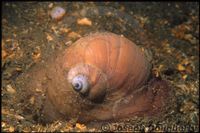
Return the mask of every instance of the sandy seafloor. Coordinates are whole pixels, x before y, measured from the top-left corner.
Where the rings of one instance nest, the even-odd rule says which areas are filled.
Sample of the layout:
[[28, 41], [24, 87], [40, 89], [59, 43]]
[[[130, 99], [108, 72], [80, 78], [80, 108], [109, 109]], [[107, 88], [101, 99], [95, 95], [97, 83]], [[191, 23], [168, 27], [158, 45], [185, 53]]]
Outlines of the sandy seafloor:
[[[169, 108], [162, 117], [158, 118], [143, 117], [141, 118], [133, 118], [128, 121], [124, 121], [112, 123], [110, 121], [111, 131], [195, 131], [199, 131], [199, 37], [199, 2], [149, 2], [71, 2], [2, 2], [2, 62], [1, 70], [2, 74], [1, 95], [2, 102], [1, 103], [1, 131], [6, 132], [12, 132], [16, 131], [23, 132], [59, 131], [63, 132], [70, 131], [103, 131], [101, 128], [102, 122], [96, 122], [88, 124], [83, 124], [75, 123], [72, 125], [67, 121], [59, 120], [51, 124], [43, 124], [21, 110], [20, 102], [22, 98], [20, 94], [23, 88], [17, 84], [25, 81], [19, 77], [25, 73], [29, 74], [32, 68], [36, 67], [41, 64], [45, 65], [45, 60], [55, 52], [71, 44], [86, 34], [98, 32], [110, 32], [122, 35], [134, 42], [140, 47], [149, 51], [152, 55], [151, 61], [153, 65], [152, 71], [157, 75], [161, 76], [163, 80], [167, 80], [175, 93], [177, 103], [171, 103]], [[66, 9], [66, 16], [61, 22], [54, 22], [50, 15], [50, 11], [55, 6], [61, 6]], [[88, 21], [93, 23], [90, 25], [82, 25], [77, 23], [77, 19], [81, 19], [85, 17], [88, 18]], [[104, 128], [104, 131], [109, 131], [109, 128]]]

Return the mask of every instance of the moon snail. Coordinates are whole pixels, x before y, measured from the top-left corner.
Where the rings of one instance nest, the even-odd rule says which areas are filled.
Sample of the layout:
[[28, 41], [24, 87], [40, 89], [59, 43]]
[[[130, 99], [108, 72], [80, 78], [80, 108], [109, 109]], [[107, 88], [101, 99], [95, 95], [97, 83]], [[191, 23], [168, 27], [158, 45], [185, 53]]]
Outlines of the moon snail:
[[[93, 121], [116, 121], [127, 118], [150, 116], [156, 116], [162, 113], [166, 106], [168, 105], [171, 93], [171, 90], [167, 82], [153, 77], [151, 73], [151, 64], [142, 51], [137, 45], [124, 37], [113, 33], [94, 33], [80, 39], [69, 47], [61, 51], [48, 59], [47, 64], [44, 68], [40, 68], [38, 71], [27, 76], [26, 79], [27, 96], [35, 98], [35, 102], [31, 106], [30, 112], [33, 112], [32, 109], [38, 109], [42, 110], [40, 117], [43, 121], [52, 122], [61, 119], [69, 120], [74, 119], [81, 123], [85, 123]], [[36, 93], [35, 88], [40, 89], [41, 93]]]

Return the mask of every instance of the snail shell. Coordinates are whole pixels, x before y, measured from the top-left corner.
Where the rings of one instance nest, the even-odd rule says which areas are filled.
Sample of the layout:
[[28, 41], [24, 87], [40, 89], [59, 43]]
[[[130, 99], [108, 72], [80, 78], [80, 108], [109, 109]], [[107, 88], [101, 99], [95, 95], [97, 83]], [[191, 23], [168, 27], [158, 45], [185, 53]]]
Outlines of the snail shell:
[[65, 17], [66, 11], [65, 9], [59, 6], [57, 6], [53, 8], [50, 13], [53, 20], [54, 21], [59, 21], [63, 19]]
[[[103, 121], [112, 120], [116, 120], [129, 117], [149, 115], [155, 115], [158, 109], [162, 108], [160, 103], [161, 95], [164, 101], [166, 97], [165, 94], [168, 88], [166, 84], [158, 81], [152, 82], [148, 87], [143, 85], [148, 81], [150, 73], [151, 65], [142, 51], [139, 47], [129, 40], [121, 36], [111, 33], [95, 33], [80, 39], [73, 44], [68, 48], [60, 52], [53, 57], [49, 59], [46, 68], [46, 73], [44, 73], [44, 69], [42, 69], [33, 76], [29, 76], [31, 77], [28, 83], [29, 88], [34, 87], [32, 86], [39, 88], [46, 97], [42, 100], [41, 96], [36, 95], [38, 99], [36, 104], [40, 105], [38, 101], [43, 102], [42, 118], [46, 121], [51, 122], [58, 119], [67, 119], [78, 118], [78, 122], [88, 122], [94, 120]], [[157, 92], [158, 95], [154, 95], [157, 89], [165, 93]], [[37, 76], [37, 80], [33, 78]]]

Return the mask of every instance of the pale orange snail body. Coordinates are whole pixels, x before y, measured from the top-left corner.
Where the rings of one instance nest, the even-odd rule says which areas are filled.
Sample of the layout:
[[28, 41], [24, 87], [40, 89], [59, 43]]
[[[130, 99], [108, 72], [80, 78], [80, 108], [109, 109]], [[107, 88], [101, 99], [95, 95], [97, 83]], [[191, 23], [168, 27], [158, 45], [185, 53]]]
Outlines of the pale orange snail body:
[[36, 73], [27, 77], [28, 81], [27, 88], [37, 88], [41, 90], [41, 94], [36, 93], [34, 106], [42, 107], [41, 118], [47, 122], [52, 122], [59, 119], [72, 119], [77, 118], [77, 121], [83, 123], [95, 120], [100, 121], [113, 121], [131, 117], [152, 116], [159, 114], [163, 109], [169, 96], [168, 97], [169, 88], [166, 81], [156, 81], [158, 80], [151, 81], [147, 84], [150, 74], [151, 65], [142, 51], [139, 47], [129, 40], [121, 36], [111, 33], [95, 33], [80, 39], [69, 47], [48, 60], [45, 70], [43, 69]]

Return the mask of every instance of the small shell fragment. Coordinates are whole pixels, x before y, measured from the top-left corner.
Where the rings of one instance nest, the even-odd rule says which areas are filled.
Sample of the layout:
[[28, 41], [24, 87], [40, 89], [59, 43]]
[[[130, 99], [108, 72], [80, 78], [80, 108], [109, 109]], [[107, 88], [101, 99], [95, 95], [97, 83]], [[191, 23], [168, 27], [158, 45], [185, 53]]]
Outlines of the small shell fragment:
[[76, 127], [81, 128], [79, 129], [86, 128], [84, 125], [85, 124], [82, 124], [76, 123]]
[[10, 84], [6, 86], [7, 91], [12, 94], [17, 92], [12, 88], [12, 86]]
[[21, 71], [23, 69], [19, 68], [16, 68], [17, 71]]
[[15, 117], [19, 120], [23, 120], [24, 118], [24, 117], [19, 115], [15, 115]]
[[8, 39], [4, 42], [11, 42], [12, 39]]
[[3, 50], [5, 46], [5, 44], [4, 39], [3, 41], [2, 39], [2, 43], [1, 46]]
[[72, 32], [68, 34], [68, 37], [71, 38], [75, 39], [76, 38], [80, 38], [82, 36], [80, 34], [73, 32]]
[[6, 127], [6, 123], [2, 122], [1, 123], [1, 127]]
[[17, 37], [17, 34], [13, 34], [14, 37]]
[[53, 3], [51, 3], [47, 6], [50, 8], [54, 7], [53, 6]]
[[184, 75], [183, 77], [184, 81], [187, 77], [187, 75]]
[[59, 21], [63, 19], [65, 17], [66, 11], [65, 9], [59, 6], [54, 7], [51, 11], [51, 13], [50, 13], [53, 20], [54, 21]]
[[2, 50], [2, 58], [4, 58], [8, 53], [6, 51]]
[[180, 71], [184, 71], [185, 69], [180, 63], [178, 66], [178, 70]]
[[47, 39], [48, 41], [52, 41], [54, 39], [49, 35], [47, 35]]
[[34, 100], [35, 100], [34, 96], [32, 96], [29, 101], [31, 101], [29, 102], [33, 105], [34, 104]]
[[184, 37], [185, 40], [188, 40], [193, 38], [192, 34], [185, 34]]
[[10, 132], [14, 132], [14, 127], [10, 126], [9, 130]]
[[40, 53], [36, 54], [33, 58], [33, 60], [37, 60], [40, 56]]
[[92, 25], [92, 21], [91, 21], [87, 18], [81, 18], [83, 19], [79, 19], [77, 20], [78, 24], [83, 25]]
[[149, 127], [145, 127], [145, 132], [149, 132], [149, 130], [150, 132]]
[[60, 31], [67, 33], [70, 29], [71, 28], [60, 28]]
[[37, 88], [36, 87], [36, 92], [41, 92], [41, 90]]
[[72, 42], [73, 41], [69, 41], [65, 42], [66, 45], [70, 45]]
[[52, 26], [51, 29], [54, 30], [58, 29], [58, 27], [54, 26]]
[[11, 59], [15, 57], [15, 54], [12, 54], [8, 56], [7, 55], [6, 59]]

